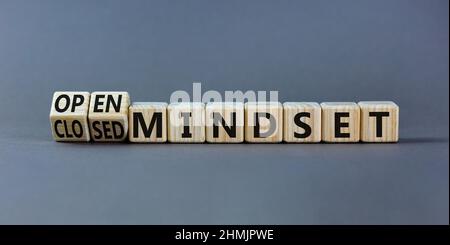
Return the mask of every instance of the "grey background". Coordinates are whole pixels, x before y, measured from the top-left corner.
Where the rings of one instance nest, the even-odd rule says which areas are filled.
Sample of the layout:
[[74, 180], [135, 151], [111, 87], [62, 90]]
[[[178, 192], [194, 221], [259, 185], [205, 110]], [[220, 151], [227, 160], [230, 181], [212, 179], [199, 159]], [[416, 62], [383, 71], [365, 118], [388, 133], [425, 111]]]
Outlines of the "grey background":
[[[0, 1], [0, 224], [358, 224], [448, 224], [449, 220], [449, 106], [449, 11], [448, 1], [181, 1]], [[147, 145], [119, 144], [70, 144], [52, 142], [48, 117], [52, 94], [55, 90], [125, 90], [130, 92], [133, 101], [168, 101], [171, 93], [180, 89], [191, 91], [192, 81], [202, 81], [203, 90], [279, 90], [281, 101], [334, 101], [393, 100], [401, 107], [400, 144], [327, 144], [217, 145], [209, 144], [191, 145], [169, 144]]]

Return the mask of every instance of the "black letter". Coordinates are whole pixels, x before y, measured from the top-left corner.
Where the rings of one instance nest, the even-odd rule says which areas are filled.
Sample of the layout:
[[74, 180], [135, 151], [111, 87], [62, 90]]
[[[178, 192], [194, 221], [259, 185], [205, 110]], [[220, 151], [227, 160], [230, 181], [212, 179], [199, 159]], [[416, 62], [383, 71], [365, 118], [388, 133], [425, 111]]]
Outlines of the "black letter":
[[[123, 137], [124, 133], [124, 129], [121, 123], [117, 121], [112, 121], [111, 124], [112, 124], [113, 134], [115, 139], [119, 139]], [[120, 134], [118, 134], [116, 129], [118, 128], [115, 126], [118, 126], [120, 130]]]
[[[82, 123], [77, 120], [74, 120], [72, 123], [72, 131], [74, 135], [78, 138], [81, 138], [83, 134], [83, 129], [81, 124]], [[78, 126], [79, 130], [79, 133], [77, 133], [77, 131], [75, 127], [76, 126]]]
[[58, 132], [58, 124], [60, 124], [63, 122], [60, 120], [56, 120], [54, 123], [54, 130], [56, 135], [61, 138], [64, 138], [65, 135]]
[[140, 123], [140, 125], [145, 137], [149, 138], [154, 127], [155, 123], [157, 123], [157, 128], [156, 135], [157, 139], [162, 137], [162, 114], [161, 112], [157, 112], [153, 113], [153, 114], [150, 124], [148, 128], [146, 127], [144, 118], [141, 112], [134, 112], [133, 115], [133, 137], [137, 138], [138, 136], [138, 127]]
[[294, 118], [294, 121], [296, 125], [304, 129], [306, 131], [302, 134], [295, 132], [294, 133], [294, 137], [297, 138], [306, 138], [310, 136], [311, 134], [311, 127], [307, 124], [301, 121], [302, 116], [303, 117], [307, 117], [310, 118], [310, 113], [308, 112], [301, 112], [297, 114], [296, 114]]
[[221, 120], [221, 124], [224, 129], [229, 136], [233, 138], [237, 137], [236, 136], [236, 112], [232, 112], [231, 115], [232, 125], [228, 127], [227, 126], [225, 121], [223, 117], [221, 117], [221, 114], [217, 112], [213, 112], [213, 136], [214, 138], [218, 138], [219, 136], [219, 130], [218, 126], [220, 118]]
[[98, 101], [100, 100], [98, 99], [103, 98], [106, 96], [104, 95], [98, 94], [100, 95], [96, 95], [94, 102], [94, 110], [92, 111], [97, 112], [101, 112], [103, 111], [98, 108], [98, 107], [104, 104], [103, 103], [103, 102]]
[[191, 117], [191, 113], [189, 112], [181, 112], [181, 117], [183, 117], [183, 122], [184, 126], [182, 136], [182, 138], [191, 138], [192, 136], [192, 134], [190, 132], [189, 121], [189, 117]]
[[[80, 95], [74, 95], [72, 107], [71, 112], [74, 112], [75, 111], [75, 107], [82, 105], [84, 101], [84, 96]], [[76, 100], [79, 99], [79, 101]]]
[[382, 130], [383, 132], [382, 125], [382, 118], [385, 117], [389, 117], [389, 112], [369, 112], [369, 117], [376, 117], [376, 137], [382, 137]]
[[70, 134], [68, 130], [67, 123], [67, 121], [65, 120], [63, 120], [64, 127], [65, 129], [66, 136], [67, 138], [71, 138], [74, 136]]
[[[59, 96], [58, 96], [55, 102], [55, 107], [56, 111], [61, 113], [67, 110], [70, 104], [70, 99], [68, 95], [64, 94], [63, 94]], [[64, 98], [66, 101], [66, 106], [65, 104], [64, 108], [60, 108], [59, 105], [60, 100]]]
[[[276, 128], [276, 120], [270, 113], [256, 112], [254, 114], [255, 123], [254, 130], [254, 137], [257, 138], [265, 138], [270, 136], [275, 132]], [[264, 117], [270, 121], [270, 127], [268, 131], [263, 133], [260, 132], [260, 126], [259, 119], [260, 117]]]
[[111, 123], [108, 121], [102, 121], [102, 124], [104, 136], [105, 139], [111, 139], [113, 138], [112, 135], [108, 135], [108, 132], [112, 131], [111, 130], [111, 128], [108, 128], [108, 125]]
[[96, 126], [101, 124], [100, 123], [99, 121], [94, 121], [93, 123], [92, 121], [92, 126], [93, 130], [98, 134], [95, 134], [93, 135], [95, 139], [101, 139], [102, 137], [102, 131]]
[[335, 115], [335, 138], [346, 138], [350, 137], [350, 133], [341, 133], [340, 129], [344, 127], [348, 127], [349, 125], [349, 123], [343, 122], [340, 121], [341, 117], [349, 117], [349, 113], [347, 112], [336, 112]]
[[108, 95], [107, 99], [106, 112], [110, 112], [109, 111], [110, 104], [114, 104], [113, 105], [115, 112], [119, 112], [120, 110], [120, 108], [122, 96], [121, 94], [119, 95], [118, 96], [118, 102], [116, 105], [113, 95]]

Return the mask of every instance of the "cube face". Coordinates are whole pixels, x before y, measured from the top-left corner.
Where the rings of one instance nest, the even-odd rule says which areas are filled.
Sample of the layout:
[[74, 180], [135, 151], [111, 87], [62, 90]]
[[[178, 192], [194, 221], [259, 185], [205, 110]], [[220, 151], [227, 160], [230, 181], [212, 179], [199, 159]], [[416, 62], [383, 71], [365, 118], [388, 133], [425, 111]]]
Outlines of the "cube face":
[[237, 103], [229, 102], [218, 102], [216, 103], [208, 103], [206, 106], [206, 141], [212, 143], [240, 143], [244, 141], [244, 103], [235, 102]]
[[358, 142], [360, 139], [360, 110], [359, 106], [355, 103], [351, 102], [325, 102], [321, 103], [322, 111], [322, 140], [325, 142]]
[[281, 142], [283, 139], [283, 107], [281, 103], [277, 102], [249, 102], [245, 104], [245, 141], [249, 142], [258, 143], [272, 143]]
[[84, 141], [86, 142], [90, 140], [90, 135], [88, 123], [88, 111], [90, 100], [90, 96], [89, 92], [58, 91], [54, 93], [49, 117], [52, 131], [52, 135], [55, 141]]
[[168, 118], [168, 141], [175, 143], [200, 143], [205, 141], [205, 107], [203, 103], [196, 103], [183, 102], [181, 103], [174, 103], [170, 104], [167, 108]]
[[321, 108], [319, 104], [314, 102], [285, 102], [283, 105], [283, 120], [284, 124], [283, 129], [283, 141], [290, 143], [315, 143], [321, 141]]
[[132, 104], [129, 108], [129, 129], [128, 136], [130, 142], [141, 143], [163, 142], [167, 142], [167, 103], [151, 102], [137, 102]]
[[361, 141], [366, 142], [398, 142], [399, 136], [399, 108], [394, 102], [388, 101], [362, 101], [358, 103], [361, 109]]
[[93, 92], [91, 95], [91, 102], [89, 108], [89, 115], [88, 115], [91, 137], [94, 141], [105, 142], [105, 141], [114, 142], [122, 141], [127, 138], [128, 128], [128, 111], [130, 104], [130, 99], [127, 92]]

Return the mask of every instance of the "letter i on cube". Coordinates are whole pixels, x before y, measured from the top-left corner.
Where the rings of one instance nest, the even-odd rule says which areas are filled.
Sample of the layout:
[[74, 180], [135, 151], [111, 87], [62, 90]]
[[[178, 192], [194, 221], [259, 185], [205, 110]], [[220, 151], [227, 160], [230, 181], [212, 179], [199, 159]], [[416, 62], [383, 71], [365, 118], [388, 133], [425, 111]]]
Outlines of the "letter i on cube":
[[168, 119], [168, 141], [175, 143], [200, 143], [204, 142], [206, 137], [205, 130], [205, 107], [203, 103], [197, 102], [182, 102], [180, 103], [172, 103], [167, 107]]

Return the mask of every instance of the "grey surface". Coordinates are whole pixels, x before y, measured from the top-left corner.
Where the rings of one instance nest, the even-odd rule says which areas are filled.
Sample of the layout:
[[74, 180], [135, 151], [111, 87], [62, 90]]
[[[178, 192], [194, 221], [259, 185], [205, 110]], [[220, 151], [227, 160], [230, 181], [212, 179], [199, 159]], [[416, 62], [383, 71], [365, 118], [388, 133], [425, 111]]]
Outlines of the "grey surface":
[[[448, 224], [449, 220], [449, 106], [449, 24], [448, 1], [50, 1], [0, 1], [0, 224], [295, 224]], [[397, 144], [328, 144], [216, 145], [206, 144], [192, 145], [74, 144], [52, 142], [48, 117], [52, 93], [56, 90], [125, 90], [130, 92], [133, 101], [167, 101], [174, 90], [190, 90], [193, 81], [201, 81], [205, 90], [280, 90], [280, 101], [333, 101], [394, 100], [401, 108], [401, 142]]]

